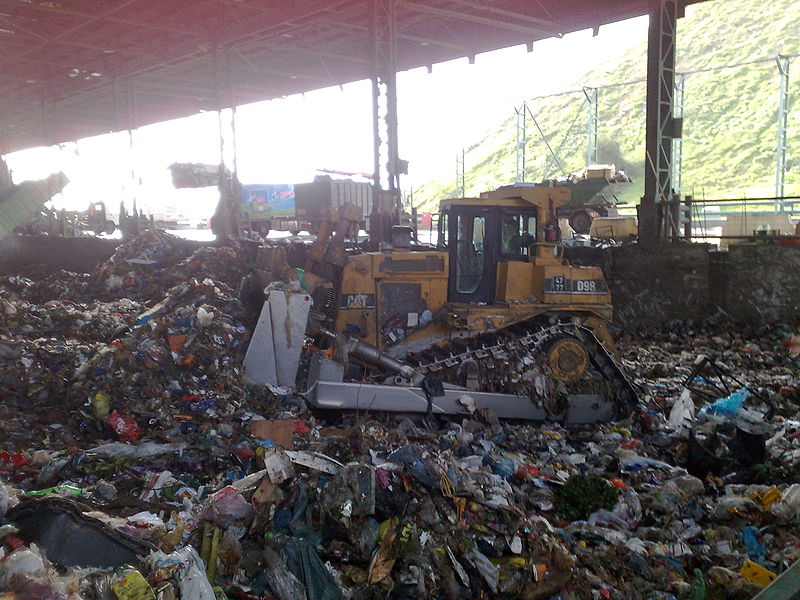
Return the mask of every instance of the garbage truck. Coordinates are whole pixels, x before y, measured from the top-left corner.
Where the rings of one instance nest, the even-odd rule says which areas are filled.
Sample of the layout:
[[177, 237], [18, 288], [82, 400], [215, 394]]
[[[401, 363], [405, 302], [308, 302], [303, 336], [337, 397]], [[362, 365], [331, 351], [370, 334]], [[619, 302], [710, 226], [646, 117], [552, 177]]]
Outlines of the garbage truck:
[[169, 167], [172, 172], [173, 184], [176, 188], [196, 188], [214, 185], [220, 187], [221, 194], [215, 221], [229, 219], [234, 222], [226, 226], [219, 225], [216, 229], [228, 233], [235, 229], [241, 237], [255, 232], [264, 238], [271, 231], [289, 231], [293, 233], [304, 231], [316, 234], [331, 209], [335, 209], [347, 203], [360, 207], [363, 215], [359, 222], [360, 229], [368, 229], [368, 215], [372, 212], [373, 186], [371, 182], [360, 182], [349, 179], [335, 179], [327, 175], [317, 175], [312, 182], [296, 183], [242, 183], [224, 167], [194, 163], [174, 163]]

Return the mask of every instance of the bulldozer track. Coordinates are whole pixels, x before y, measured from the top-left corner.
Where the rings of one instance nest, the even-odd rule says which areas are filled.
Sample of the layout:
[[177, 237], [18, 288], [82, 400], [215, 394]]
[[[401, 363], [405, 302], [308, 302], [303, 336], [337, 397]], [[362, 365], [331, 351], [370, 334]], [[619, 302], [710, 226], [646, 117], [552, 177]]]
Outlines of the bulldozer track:
[[[602, 393], [616, 406], [617, 419], [626, 418], [638, 405], [637, 391], [624, 372], [589, 327], [574, 324], [568, 315], [555, 323], [539, 320], [529, 321], [498, 332], [485, 332], [469, 338], [458, 338], [424, 351], [410, 354], [405, 358], [406, 362], [422, 373], [459, 385], [463, 385], [464, 366], [480, 369], [479, 386], [481, 391], [492, 391], [527, 395], [534, 400], [553, 401], [554, 397], [578, 393]], [[554, 380], [543, 363], [546, 351], [554, 342], [565, 338], [577, 340], [587, 351], [592, 371], [578, 383], [567, 384]]]

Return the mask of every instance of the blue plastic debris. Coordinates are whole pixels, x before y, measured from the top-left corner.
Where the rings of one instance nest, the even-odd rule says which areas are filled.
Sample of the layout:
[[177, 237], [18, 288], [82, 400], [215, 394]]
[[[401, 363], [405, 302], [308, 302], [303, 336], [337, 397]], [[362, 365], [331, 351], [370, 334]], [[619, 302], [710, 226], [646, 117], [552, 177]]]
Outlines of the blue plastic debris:
[[700, 411], [700, 415], [708, 415], [708, 414], [732, 418], [740, 411], [745, 401], [752, 395], [749, 389], [745, 386], [726, 397], [717, 400], [703, 407]]

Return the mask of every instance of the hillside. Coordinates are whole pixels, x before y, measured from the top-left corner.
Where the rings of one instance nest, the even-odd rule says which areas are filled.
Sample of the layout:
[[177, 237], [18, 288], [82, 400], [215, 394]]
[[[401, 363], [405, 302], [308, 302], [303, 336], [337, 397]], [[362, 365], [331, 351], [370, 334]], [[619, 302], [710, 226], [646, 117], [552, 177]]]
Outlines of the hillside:
[[[774, 188], [778, 72], [774, 55], [800, 55], [800, 0], [783, 0], [759, 5], [756, 12], [750, 0], [717, 0], [688, 7], [686, 18], [679, 20], [676, 71], [685, 74], [685, 101], [683, 155], [683, 193], [707, 198], [773, 196]], [[599, 162], [615, 163], [635, 179], [622, 198], [634, 204], [642, 194], [644, 163], [646, 49], [643, 43], [608, 63], [598, 65], [575, 79], [575, 85], [564, 91], [579, 90], [582, 86], [599, 87]], [[567, 173], [585, 167], [587, 105], [582, 91], [526, 101]], [[466, 159], [465, 187], [468, 196], [514, 181], [516, 122], [514, 114], [497, 114], [497, 127], [476, 142]], [[795, 58], [790, 68], [789, 151], [787, 158], [786, 194], [800, 194], [800, 159], [797, 141], [800, 130], [800, 78]], [[529, 118], [528, 126], [526, 182], [560, 174]], [[415, 203], [423, 209], [432, 209], [437, 200], [457, 193], [452, 169], [414, 191]]]

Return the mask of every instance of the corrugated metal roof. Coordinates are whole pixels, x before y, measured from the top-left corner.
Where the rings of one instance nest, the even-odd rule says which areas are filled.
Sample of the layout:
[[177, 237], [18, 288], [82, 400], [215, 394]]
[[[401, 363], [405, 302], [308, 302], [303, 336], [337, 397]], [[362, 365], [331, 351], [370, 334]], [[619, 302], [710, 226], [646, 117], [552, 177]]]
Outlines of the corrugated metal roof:
[[[216, 108], [284, 96], [370, 77], [369, 0], [0, 0], [0, 153], [56, 143], [111, 131], [136, 127]], [[402, 70], [546, 38], [647, 13], [646, 0], [397, 0], [398, 68]]]

